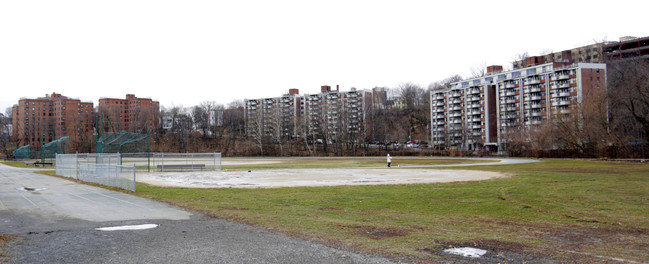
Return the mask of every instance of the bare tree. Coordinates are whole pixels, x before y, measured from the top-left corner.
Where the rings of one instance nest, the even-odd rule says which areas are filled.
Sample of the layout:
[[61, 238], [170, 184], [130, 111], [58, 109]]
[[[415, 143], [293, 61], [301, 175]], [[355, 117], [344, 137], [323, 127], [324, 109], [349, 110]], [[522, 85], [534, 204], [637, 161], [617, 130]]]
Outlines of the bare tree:
[[470, 71], [473, 78], [476, 78], [485, 76], [487, 73], [487, 66], [486, 62], [483, 62], [483, 63], [475, 65], [476, 66], [471, 67]]
[[629, 59], [627, 60], [614, 62], [608, 64], [608, 87], [609, 97], [612, 109], [621, 111], [615, 111], [622, 116], [613, 116], [616, 123], [631, 122], [636, 123], [640, 129], [641, 135], [637, 135], [636, 138], [643, 139], [645, 143], [649, 141], [649, 62], [645, 59]]
[[201, 131], [202, 136], [205, 137], [207, 136], [209, 131], [209, 114], [208, 109], [206, 109], [202, 107], [197, 105], [197, 106], [192, 107], [192, 116], [194, 124], [199, 131]]
[[7, 153], [11, 143], [11, 137], [10, 133], [8, 129], [12, 122], [12, 118], [11, 116], [12, 112], [11, 108], [7, 108], [6, 112], [7, 116], [0, 114], [0, 153]]
[[439, 81], [429, 84], [428, 89], [431, 90], [440, 90], [450, 88], [450, 85], [453, 83], [462, 81], [464, 79], [459, 75], [455, 75], [450, 77], [449, 77]]
[[511, 63], [512, 69], [521, 68], [525, 66], [525, 60], [530, 57], [527, 51], [522, 53], [516, 54]]

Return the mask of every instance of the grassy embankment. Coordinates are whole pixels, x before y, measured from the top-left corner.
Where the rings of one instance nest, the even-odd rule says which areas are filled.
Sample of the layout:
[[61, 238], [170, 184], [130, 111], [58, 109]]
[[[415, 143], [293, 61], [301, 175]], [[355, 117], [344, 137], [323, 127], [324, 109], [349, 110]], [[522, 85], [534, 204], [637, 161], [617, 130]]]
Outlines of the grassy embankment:
[[[164, 188], [138, 184], [138, 195], [164, 201], [213, 216], [264, 227], [296, 236], [330, 244], [410, 260], [432, 261], [445, 259], [439, 252], [450, 246], [471, 245], [494, 251], [513, 252], [535, 257], [547, 257], [579, 262], [604, 261], [614, 258], [644, 262], [649, 260], [649, 165], [639, 164], [575, 160], [545, 160], [541, 163], [464, 168], [475, 170], [498, 171], [516, 175], [510, 178], [478, 182], [401, 185], [324, 187], [255, 189], [208, 189]], [[249, 166], [245, 168], [294, 167], [303, 166], [297, 163]], [[325, 162], [329, 166], [348, 166], [350, 165]], [[347, 159], [354, 164], [367, 160]]]

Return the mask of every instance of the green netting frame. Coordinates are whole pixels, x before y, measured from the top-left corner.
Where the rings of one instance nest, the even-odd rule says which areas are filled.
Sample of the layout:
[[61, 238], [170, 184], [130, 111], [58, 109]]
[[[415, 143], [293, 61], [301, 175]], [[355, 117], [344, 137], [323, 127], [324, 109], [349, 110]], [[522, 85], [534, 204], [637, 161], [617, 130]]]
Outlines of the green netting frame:
[[13, 153], [14, 159], [18, 160], [19, 159], [30, 159], [31, 152], [29, 143], [28, 145], [23, 146], [13, 151]]
[[68, 136], [65, 136], [50, 142], [42, 146], [41, 145], [40, 153], [41, 159], [53, 159], [57, 153], [60, 154], [64, 154], [69, 153], [70, 149], [70, 141]]
[[122, 153], [145, 152], [149, 152], [149, 142], [148, 140], [149, 136], [144, 134], [124, 132], [106, 132], [97, 140], [96, 153]]

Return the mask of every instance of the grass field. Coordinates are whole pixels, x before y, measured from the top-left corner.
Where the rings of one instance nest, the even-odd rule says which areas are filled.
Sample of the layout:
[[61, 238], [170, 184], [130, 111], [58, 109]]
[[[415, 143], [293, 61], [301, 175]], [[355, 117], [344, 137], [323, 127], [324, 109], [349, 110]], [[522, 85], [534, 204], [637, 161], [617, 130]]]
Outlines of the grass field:
[[[517, 175], [510, 178], [478, 182], [431, 184], [256, 189], [206, 189], [164, 188], [138, 184], [138, 195], [167, 202], [216, 217], [242, 222], [271, 229], [291, 235], [328, 244], [415, 262], [431, 262], [448, 260], [449, 256], [442, 254], [442, 250], [452, 246], [472, 246], [490, 250], [495, 258], [520, 260], [542, 258], [564, 262], [606, 262], [616, 260], [649, 262], [649, 166], [644, 164], [575, 160], [544, 160], [539, 163], [482, 167], [466, 167], [460, 169], [499, 171]], [[350, 158], [337, 165], [325, 161], [327, 166], [361, 166], [367, 160]], [[272, 166], [308, 167], [317, 165], [300, 165], [299, 160], [288, 164]], [[267, 164], [253, 168], [269, 168]]]

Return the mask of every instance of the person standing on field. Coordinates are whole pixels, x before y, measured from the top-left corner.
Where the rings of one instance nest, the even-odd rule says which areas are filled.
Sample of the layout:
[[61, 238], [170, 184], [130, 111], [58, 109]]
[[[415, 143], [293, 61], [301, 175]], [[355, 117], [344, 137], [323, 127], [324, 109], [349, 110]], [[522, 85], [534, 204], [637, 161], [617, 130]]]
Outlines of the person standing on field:
[[387, 155], [387, 167], [390, 167], [392, 158], [391, 157], [389, 153]]

